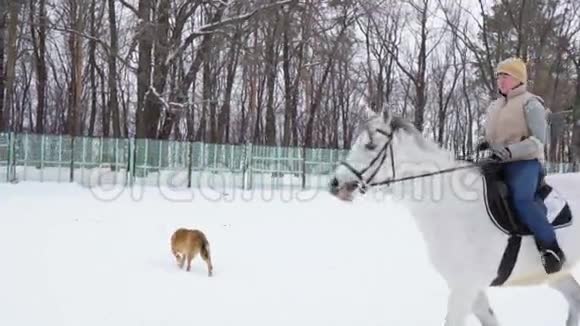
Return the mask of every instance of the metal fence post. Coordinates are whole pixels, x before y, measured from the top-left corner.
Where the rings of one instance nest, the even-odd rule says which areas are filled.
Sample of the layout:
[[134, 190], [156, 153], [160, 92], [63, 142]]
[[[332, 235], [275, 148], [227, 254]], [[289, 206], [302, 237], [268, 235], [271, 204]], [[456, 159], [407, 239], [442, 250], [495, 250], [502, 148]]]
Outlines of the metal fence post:
[[57, 179], [60, 184], [61, 180], [61, 172], [62, 164], [61, 166], [62, 158], [62, 146], [63, 138], [61, 133], [59, 136], [58, 155], [58, 166]]
[[129, 138], [128, 141], [128, 165], [127, 169], [128, 177], [128, 183], [131, 187], [134, 185], [135, 177], [135, 158], [136, 142], [135, 138]]
[[73, 176], [74, 172], [74, 159], [75, 141], [75, 137], [74, 135], [70, 135], [71, 139], [70, 145], [71, 151], [70, 163], [69, 170], [69, 182], [72, 183], [74, 178]]
[[40, 181], [43, 182], [44, 182], [44, 169], [45, 151], [46, 135], [42, 134], [41, 136], [40, 134], [40, 147], [41, 145], [40, 152], [40, 160], [39, 164], [40, 168], [39, 175], [40, 173]]
[[253, 147], [251, 142], [247, 142], [245, 146], [245, 150], [244, 161], [242, 169], [243, 188], [246, 190], [251, 189], [253, 183], [252, 172], [252, 157]]
[[14, 138], [15, 136], [13, 132], [9, 132], [8, 135], [8, 152], [7, 173], [7, 182], [11, 182], [15, 181], [15, 164], [14, 160], [15, 152], [15, 143]]

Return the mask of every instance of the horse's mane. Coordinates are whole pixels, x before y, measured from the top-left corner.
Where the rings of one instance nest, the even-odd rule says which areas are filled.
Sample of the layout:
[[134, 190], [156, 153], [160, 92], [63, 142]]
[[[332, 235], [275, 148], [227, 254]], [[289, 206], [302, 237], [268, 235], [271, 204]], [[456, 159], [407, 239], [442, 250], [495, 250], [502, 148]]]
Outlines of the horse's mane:
[[413, 137], [413, 138], [420, 148], [434, 154], [444, 155], [445, 156], [449, 155], [446, 151], [441, 148], [435, 143], [426, 139], [416, 128], [412, 123], [405, 119], [394, 115], [391, 119], [391, 127], [394, 132], [403, 132]]

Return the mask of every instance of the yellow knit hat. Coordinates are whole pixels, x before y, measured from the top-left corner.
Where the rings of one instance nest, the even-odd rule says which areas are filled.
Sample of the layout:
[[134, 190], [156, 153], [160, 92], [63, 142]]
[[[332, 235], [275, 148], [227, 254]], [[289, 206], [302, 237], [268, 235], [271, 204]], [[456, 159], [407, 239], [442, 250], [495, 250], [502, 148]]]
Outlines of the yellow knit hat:
[[499, 63], [496, 70], [496, 73], [505, 73], [510, 75], [519, 81], [525, 84], [527, 83], [527, 71], [526, 64], [519, 58], [514, 57], [503, 60]]

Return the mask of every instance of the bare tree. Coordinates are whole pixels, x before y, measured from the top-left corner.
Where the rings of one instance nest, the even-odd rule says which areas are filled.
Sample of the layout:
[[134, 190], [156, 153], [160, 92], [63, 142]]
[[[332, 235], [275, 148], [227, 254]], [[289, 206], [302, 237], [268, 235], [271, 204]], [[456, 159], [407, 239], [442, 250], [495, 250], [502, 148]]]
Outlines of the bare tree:
[[326, 55], [328, 56], [323, 66], [322, 74], [318, 83], [312, 94], [312, 100], [309, 106], [309, 111], [304, 138], [304, 147], [311, 147], [314, 143], [314, 125], [315, 119], [322, 101], [323, 90], [325, 89], [327, 81], [329, 75], [335, 60], [335, 53], [339, 48], [348, 30], [355, 22], [358, 14], [356, 4], [348, 3], [342, 8], [342, 15], [337, 19], [338, 31], [329, 48], [326, 49]]
[[[395, 73], [394, 64], [397, 59], [394, 53], [389, 51], [393, 44], [399, 44], [401, 36], [401, 31], [399, 27], [402, 13], [400, 9], [396, 11], [392, 10], [382, 13], [375, 18], [368, 15], [361, 17], [358, 22], [359, 29], [363, 32], [367, 64], [366, 70], [367, 76], [367, 81], [369, 92], [368, 96], [370, 105], [373, 110], [382, 110], [386, 104], [390, 102], [391, 96], [394, 86], [394, 81]], [[372, 7], [365, 9], [368, 13], [377, 11], [379, 6], [385, 4], [381, 3], [375, 3]]]
[[46, 62], [46, 46], [47, 30], [46, 1], [42, 0], [38, 1], [38, 13], [36, 10], [37, 0], [29, 0], [30, 7], [29, 14], [31, 35], [33, 50], [33, 54], [36, 71], [36, 88], [37, 94], [36, 125], [35, 129], [37, 133], [44, 133], [44, 126], [46, 102], [47, 79], [48, 79]]
[[110, 51], [108, 61], [108, 80], [109, 102], [108, 108], [112, 114], [113, 130], [113, 137], [117, 138], [121, 137], [121, 125], [118, 102], [117, 73], [118, 38], [117, 33], [117, 28], [115, 4], [115, 0], [108, 0], [108, 11], [110, 35]]
[[152, 0], [139, 0], [138, 10], [139, 24], [136, 36], [139, 45], [138, 50], [137, 91], [137, 112], [136, 116], [137, 122], [137, 128], [136, 137], [141, 138], [151, 137], [154, 133], [156, 136], [157, 126], [155, 125], [151, 126], [145, 105], [145, 101], [146, 95], [150, 88], [152, 66], [151, 63], [153, 43], [151, 38], [153, 27], [151, 22], [152, 10]]
[[444, 146], [444, 139], [446, 123], [449, 108], [460, 76], [463, 68], [458, 61], [456, 53], [456, 48], [457, 38], [452, 35], [451, 40], [444, 53], [434, 60], [435, 61], [432, 73], [434, 80], [434, 84], [436, 92], [437, 104], [437, 140], [440, 146]]
[[[485, 9], [484, 0], [478, 0], [480, 15], [480, 20], [469, 10], [464, 8], [460, 0], [451, 0], [443, 4], [443, 0], [439, 0], [441, 9], [444, 15], [444, 19], [451, 31], [463, 44], [468, 49], [469, 49], [475, 60], [476, 67], [485, 88], [490, 96], [494, 96], [497, 92], [497, 87], [494, 81], [494, 67], [500, 56], [496, 53], [502, 52], [504, 48], [502, 34], [498, 33], [492, 34], [489, 25], [489, 15]], [[478, 28], [473, 32], [469, 32], [473, 30], [470, 23], [475, 23]], [[481, 43], [477, 42], [480, 38]]]
[[7, 12], [5, 15], [7, 16], [7, 37], [8, 39], [6, 51], [6, 62], [4, 78], [4, 101], [1, 108], [3, 111], [2, 118], [4, 121], [2, 126], [2, 130], [12, 129], [11, 128], [15, 103], [14, 102], [14, 92], [13, 87], [16, 76], [15, 73], [17, 54], [17, 39], [19, 16], [19, 12], [21, 8], [19, 1], [8, 1]]
[[4, 121], [5, 117], [5, 108], [4, 104], [5, 90], [5, 80], [6, 78], [4, 66], [5, 52], [5, 38], [6, 28], [7, 8], [6, 4], [7, 0], [0, 0], [0, 131], [5, 130], [5, 125], [6, 125]]
[[[414, 116], [413, 121], [415, 126], [418, 130], [422, 131], [424, 127], [424, 119], [425, 109], [427, 102], [427, 60], [431, 53], [437, 46], [440, 40], [436, 40], [430, 49], [428, 44], [430, 37], [429, 18], [433, 16], [431, 9], [429, 0], [410, 0], [404, 2], [410, 7], [410, 11], [414, 16], [418, 24], [418, 30], [410, 30], [414, 37], [415, 49], [412, 54], [403, 55], [401, 46], [394, 41], [381, 40], [389, 45], [386, 48], [393, 57], [398, 67], [401, 71], [409, 80], [413, 86], [415, 93], [411, 100], [414, 105]], [[376, 19], [373, 18], [372, 22], [378, 29]], [[403, 58], [410, 58], [409, 62], [405, 63]]]
[[[472, 3], [460, 0], [371, 0], [323, 1], [269, 0], [227, 1], [151, 0], [63, 1], [25, 0], [20, 8], [4, 6], [0, 22], [0, 104], [0, 126], [14, 130], [81, 135], [172, 139], [218, 143], [253, 143], [270, 145], [347, 148], [350, 144], [362, 110], [369, 105], [374, 110], [386, 109], [413, 121], [414, 125], [443, 146], [451, 148], [460, 156], [473, 154], [474, 137], [480, 134], [485, 108], [497, 95], [493, 67], [503, 58], [518, 54], [528, 59], [531, 90], [546, 99], [546, 104], [554, 113], [580, 106], [579, 16], [577, 3], [540, 0], [502, 0], [490, 6], [482, 0]], [[580, 126], [573, 128], [562, 118], [560, 128], [553, 128], [550, 160], [566, 160], [575, 141], [580, 153]]]
[[[284, 99], [285, 107], [284, 124], [282, 146], [298, 145], [298, 132], [297, 119], [299, 88], [299, 83], [302, 79], [302, 74], [304, 67], [305, 46], [310, 40], [312, 28], [312, 23], [311, 6], [306, 7], [299, 19], [301, 20], [300, 29], [295, 28], [297, 24], [292, 24], [295, 7], [290, 5], [288, 12], [283, 17], [284, 24], [283, 33], [282, 62], [284, 81]], [[294, 60], [294, 68], [292, 69], [293, 58]]]

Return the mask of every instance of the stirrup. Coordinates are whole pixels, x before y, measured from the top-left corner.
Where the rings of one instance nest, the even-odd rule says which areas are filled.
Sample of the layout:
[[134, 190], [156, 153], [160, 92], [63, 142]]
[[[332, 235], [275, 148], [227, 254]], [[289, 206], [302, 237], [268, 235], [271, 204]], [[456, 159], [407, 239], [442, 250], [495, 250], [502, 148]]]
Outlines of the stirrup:
[[541, 251], [541, 260], [544, 267], [546, 273], [550, 274], [558, 272], [562, 269], [563, 262], [563, 257], [561, 257], [554, 251], [550, 249], [546, 249]]

